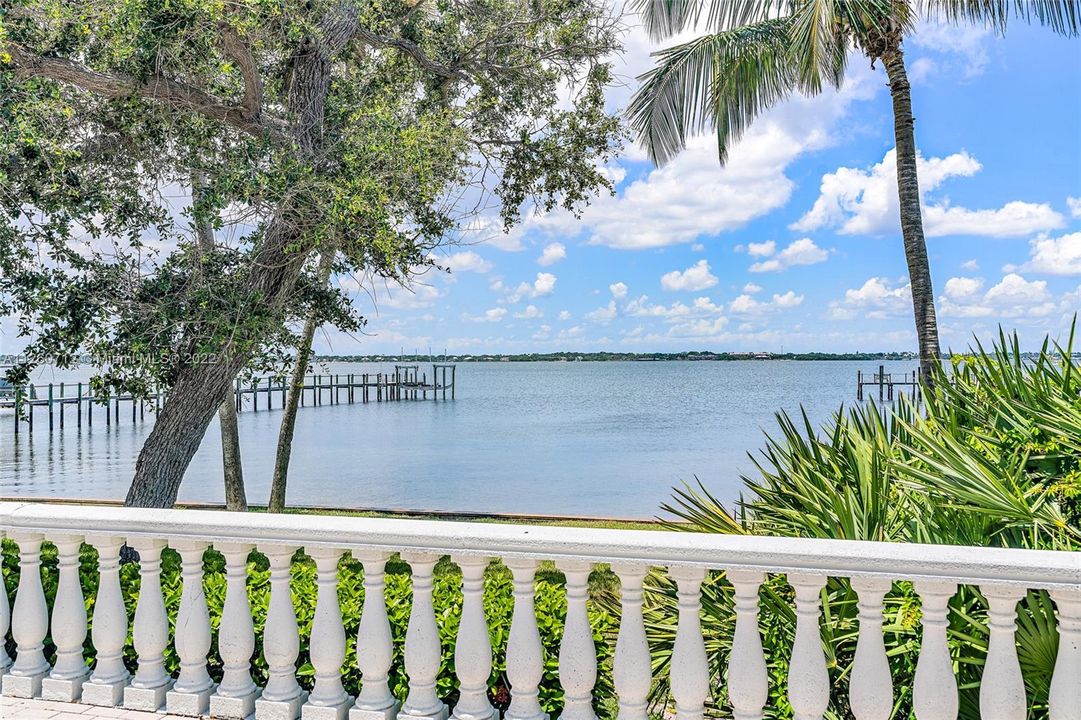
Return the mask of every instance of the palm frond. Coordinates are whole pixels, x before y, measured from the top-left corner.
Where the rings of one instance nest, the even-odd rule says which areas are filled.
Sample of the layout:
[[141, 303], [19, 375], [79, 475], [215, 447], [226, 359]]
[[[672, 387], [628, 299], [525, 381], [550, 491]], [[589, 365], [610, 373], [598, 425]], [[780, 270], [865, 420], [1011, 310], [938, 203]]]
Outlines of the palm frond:
[[916, 0], [916, 6], [920, 13], [931, 18], [940, 18], [953, 23], [961, 22], [986, 25], [1000, 32], [1004, 32], [1011, 17], [1025, 22], [1041, 24], [1060, 34], [1074, 36], [1081, 32], [1081, 4], [1074, 0]]
[[631, 0], [627, 8], [638, 15], [651, 38], [658, 41], [669, 38], [687, 29], [698, 27], [707, 32], [719, 32], [783, 16], [791, 11], [795, 0]]
[[737, 140], [757, 115], [790, 94], [798, 84], [798, 68], [790, 51], [791, 18], [764, 21], [732, 30], [707, 35], [656, 53], [657, 65], [640, 77], [641, 84], [631, 101], [627, 114], [639, 141], [656, 164], [663, 165], [684, 149], [688, 137], [712, 126], [717, 130], [719, 158], [724, 163], [730, 143]]

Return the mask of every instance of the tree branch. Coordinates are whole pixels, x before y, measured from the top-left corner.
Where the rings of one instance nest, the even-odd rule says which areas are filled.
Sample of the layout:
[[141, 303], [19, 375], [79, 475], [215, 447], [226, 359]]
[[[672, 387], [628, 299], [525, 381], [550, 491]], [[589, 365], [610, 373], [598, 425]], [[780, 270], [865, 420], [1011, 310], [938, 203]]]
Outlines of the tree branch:
[[382, 36], [368, 30], [358, 27], [356, 33], [357, 37], [370, 46], [380, 49], [394, 48], [403, 52], [409, 56], [423, 69], [439, 77], [455, 80], [469, 80], [468, 75], [460, 69], [446, 65], [432, 59], [413, 42], [400, 38], [390, 38]]
[[263, 97], [263, 85], [257, 66], [248, 46], [242, 39], [234, 28], [223, 22], [219, 25], [221, 45], [226, 55], [236, 64], [242, 75], [244, 84], [244, 96], [242, 104], [247, 120], [254, 120], [260, 117], [261, 113]]
[[145, 81], [109, 73], [98, 72], [66, 59], [41, 57], [18, 44], [10, 41], [3, 46], [11, 58], [9, 65], [19, 76], [36, 76], [74, 86], [103, 97], [114, 98], [136, 96], [165, 103], [174, 107], [188, 110], [227, 124], [245, 133], [258, 138], [268, 137], [278, 143], [288, 143], [290, 138], [284, 123], [273, 118], [249, 116], [248, 107], [231, 104], [215, 96], [183, 83], [157, 75]]

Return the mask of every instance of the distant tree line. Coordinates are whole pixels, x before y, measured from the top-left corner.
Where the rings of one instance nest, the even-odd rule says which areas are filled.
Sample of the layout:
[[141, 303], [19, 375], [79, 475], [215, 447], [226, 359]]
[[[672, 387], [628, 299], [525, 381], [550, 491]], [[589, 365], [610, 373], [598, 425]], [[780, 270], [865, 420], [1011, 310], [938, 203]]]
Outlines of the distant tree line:
[[419, 354], [409, 355], [347, 355], [317, 356], [316, 362], [386, 362], [411, 363], [444, 362], [564, 362], [645, 361], [718, 361], [763, 360], [916, 360], [919, 356], [916, 352], [836, 353], [813, 352], [801, 353], [740, 352], [686, 351], [673, 353], [595, 352], [564, 352], [507, 354], [455, 355], [435, 356]]

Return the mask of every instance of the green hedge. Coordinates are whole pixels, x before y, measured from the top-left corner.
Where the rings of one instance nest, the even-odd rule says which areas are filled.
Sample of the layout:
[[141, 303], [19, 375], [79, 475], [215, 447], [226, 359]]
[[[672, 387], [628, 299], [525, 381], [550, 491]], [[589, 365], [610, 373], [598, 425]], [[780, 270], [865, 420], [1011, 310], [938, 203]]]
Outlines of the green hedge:
[[[547, 712], [558, 712], [563, 702], [558, 679], [558, 652], [566, 609], [562, 574], [543, 564], [537, 574], [535, 602], [540, 635], [545, 655], [544, 675], [540, 688], [540, 703]], [[509, 571], [499, 563], [491, 565], [485, 577], [485, 608], [493, 649], [493, 669], [489, 682], [490, 696], [495, 705], [504, 710], [509, 703], [505, 653], [513, 611], [512, 581]], [[453, 647], [461, 613], [461, 575], [455, 565], [445, 559], [437, 566], [434, 581], [434, 606], [443, 649], [437, 687], [439, 695], [452, 705], [457, 697]], [[411, 603], [411, 580], [408, 565], [394, 557], [387, 565], [387, 611], [394, 641], [394, 656], [390, 679], [390, 688], [399, 699], [405, 699], [408, 684], [404, 669], [404, 643]], [[356, 639], [364, 597], [363, 572], [360, 564], [347, 556], [339, 564], [339, 599], [347, 637], [347, 650], [342, 679], [348, 693], [357, 694], [361, 679], [356, 662]], [[292, 590], [301, 640], [298, 675], [301, 685], [310, 689], [315, 672], [308, 659], [308, 641], [317, 600], [315, 563], [299, 552], [292, 565]], [[591, 601], [588, 608], [601, 668], [595, 692], [598, 712], [603, 716], [615, 716], [610, 669], [617, 619]], [[267, 674], [261, 646], [270, 589], [266, 557], [253, 552], [248, 561], [248, 592], [255, 623], [256, 649], [253, 658], [253, 676], [258, 685], [265, 684]], [[211, 549], [204, 556], [204, 584], [215, 641], [210, 654], [209, 672], [218, 681], [223, 671], [217, 653], [216, 636], [225, 596], [224, 558]], [[172, 632], [181, 597], [180, 558], [173, 550], [163, 552], [162, 587]], [[90, 619], [92, 615], [98, 581], [96, 551], [84, 546], [81, 561], [82, 586]], [[121, 582], [129, 618], [133, 618], [139, 589], [138, 564], [122, 565]], [[3, 541], [3, 574], [12, 603], [18, 581], [18, 550], [12, 541]], [[57, 582], [57, 553], [48, 543], [43, 550], [43, 582], [47, 601], [52, 608]], [[614, 577], [602, 568], [591, 576], [591, 595], [610, 594]], [[175, 675], [179, 669], [179, 659], [171, 643], [166, 652], [166, 669]], [[126, 665], [134, 672], [136, 661], [130, 630], [125, 652]], [[87, 661], [92, 662], [94, 651], [89, 631], [86, 644]], [[50, 638], [46, 638], [46, 654], [52, 662], [55, 650]], [[9, 655], [15, 650], [9, 640]]]

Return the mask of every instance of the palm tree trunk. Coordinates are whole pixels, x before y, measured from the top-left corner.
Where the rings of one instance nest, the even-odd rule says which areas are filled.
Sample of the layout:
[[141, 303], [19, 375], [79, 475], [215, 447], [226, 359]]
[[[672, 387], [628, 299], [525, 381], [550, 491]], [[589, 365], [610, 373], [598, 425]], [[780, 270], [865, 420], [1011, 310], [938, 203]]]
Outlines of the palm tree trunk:
[[900, 44], [882, 56], [889, 81], [894, 113], [897, 177], [901, 225], [905, 254], [908, 266], [920, 359], [921, 376], [926, 383], [930, 384], [939, 365], [940, 349], [932, 283], [923, 228], [918, 180], [910, 86]]
[[[314, 333], [317, 328], [317, 317], [313, 314], [306, 319], [300, 343], [298, 347], [280, 427], [268, 511], [278, 513], [284, 512], [288, 471], [291, 455], [291, 450], [300, 395], [303, 391], [304, 379], [310, 360]], [[318, 270], [318, 279], [321, 286], [329, 280], [335, 254], [334, 250], [325, 250], [321, 255]]]
[[[244, 511], [248, 509], [244, 484], [235, 399], [235, 390], [230, 386], [225, 399], [218, 409], [222, 449], [224, 486], [226, 509], [232, 511]], [[214, 247], [213, 229], [208, 221], [196, 220], [196, 232], [199, 248], [203, 251], [212, 251]], [[204, 172], [197, 171], [192, 174], [192, 186], [193, 200], [196, 195], [205, 191], [207, 180]]]

